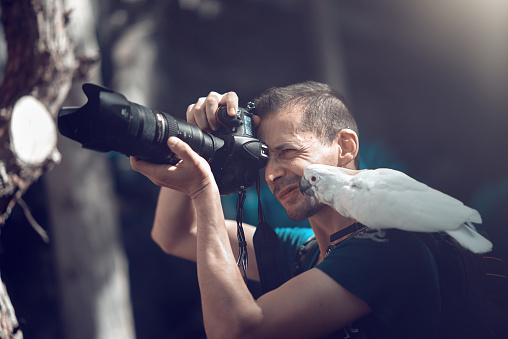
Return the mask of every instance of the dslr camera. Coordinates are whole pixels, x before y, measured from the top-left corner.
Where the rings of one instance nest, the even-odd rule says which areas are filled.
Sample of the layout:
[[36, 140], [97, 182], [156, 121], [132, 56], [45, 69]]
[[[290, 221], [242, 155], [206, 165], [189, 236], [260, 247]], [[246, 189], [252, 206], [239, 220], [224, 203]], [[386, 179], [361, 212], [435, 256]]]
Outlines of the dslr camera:
[[219, 107], [216, 113], [220, 128], [212, 133], [203, 132], [199, 127], [160, 111], [151, 109], [129, 101], [123, 95], [98, 85], [88, 83], [83, 85], [83, 90], [88, 99], [87, 103], [81, 107], [62, 107], [58, 115], [58, 128], [61, 134], [82, 144], [83, 148], [104, 152], [114, 151], [155, 163], [177, 164], [180, 160], [167, 146], [167, 139], [171, 136], [175, 136], [186, 142], [193, 150], [209, 162], [221, 194], [225, 195], [237, 192], [252, 185], [258, 176], [258, 170], [266, 165], [268, 157], [267, 146], [255, 137], [252, 119], [254, 105], [250, 103], [246, 108], [240, 108], [235, 116], [229, 116], [225, 107]]

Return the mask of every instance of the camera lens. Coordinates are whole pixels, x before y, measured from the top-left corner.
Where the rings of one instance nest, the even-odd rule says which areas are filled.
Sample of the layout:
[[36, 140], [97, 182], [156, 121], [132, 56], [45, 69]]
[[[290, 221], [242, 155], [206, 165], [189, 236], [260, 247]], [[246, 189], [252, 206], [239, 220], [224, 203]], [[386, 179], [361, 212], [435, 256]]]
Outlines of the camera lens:
[[180, 160], [167, 146], [168, 137], [175, 136], [186, 142], [193, 150], [209, 162], [221, 194], [230, 194], [242, 187], [248, 187], [254, 182], [258, 169], [265, 166], [267, 160], [266, 145], [253, 136], [251, 113], [240, 107], [237, 115], [233, 117], [227, 115], [224, 108], [221, 128], [213, 134], [203, 132], [199, 127], [160, 111], [150, 109], [141, 105], [128, 101], [124, 96], [109, 89], [92, 84], [84, 84], [83, 89], [89, 100], [83, 107], [61, 108], [58, 117], [58, 127], [61, 134], [80, 143], [86, 148], [102, 152], [114, 151], [137, 157], [150, 162], [175, 164]]
[[177, 163], [179, 160], [167, 146], [167, 139], [172, 136], [178, 137], [187, 143], [196, 152], [209, 161], [216, 150], [223, 146], [224, 142], [220, 139], [202, 131], [196, 126], [174, 117], [167, 113], [157, 111], [129, 101], [122, 95], [105, 88], [91, 84], [84, 84], [83, 89], [89, 100], [82, 108], [62, 108], [59, 113], [58, 122], [60, 132], [65, 136], [82, 143], [83, 147], [104, 152], [114, 151], [129, 155], [136, 156], [144, 160], [156, 163]]

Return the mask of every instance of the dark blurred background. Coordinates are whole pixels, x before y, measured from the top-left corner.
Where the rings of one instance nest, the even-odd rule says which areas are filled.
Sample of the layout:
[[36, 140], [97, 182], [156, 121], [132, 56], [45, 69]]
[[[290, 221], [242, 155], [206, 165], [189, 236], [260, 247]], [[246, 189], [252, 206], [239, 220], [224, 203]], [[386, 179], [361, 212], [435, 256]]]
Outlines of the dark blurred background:
[[[508, 159], [507, 155], [508, 135], [505, 130], [508, 124], [508, 2], [501, 0], [468, 1], [454, 0], [408, 1], [400, 0], [364, 1], [243, 0], [104, 0], [91, 3], [101, 60], [100, 77], [102, 83], [126, 95], [129, 100], [184, 118], [187, 106], [213, 90], [218, 92], [237, 91], [242, 106], [266, 88], [308, 80], [327, 82], [344, 93], [359, 123], [362, 168], [388, 167], [397, 169], [480, 210], [484, 222], [480, 228], [487, 231], [504, 256], [508, 257]], [[195, 265], [166, 255], [150, 240], [150, 232], [158, 189], [144, 177], [132, 171], [125, 155], [107, 154], [121, 222], [121, 237], [128, 261], [131, 302], [137, 338], [204, 338]], [[0, 261], [1, 271], [26, 338], [65, 338], [60, 312], [58, 286], [51, 249], [28, 225], [18, 206], [2, 229], [0, 240]], [[39, 223], [51, 234], [44, 183], [40, 181], [29, 189], [25, 199]], [[265, 187], [262, 192], [263, 205], [271, 225], [293, 225]], [[256, 196], [251, 190], [246, 202], [246, 222], [256, 224]], [[226, 215], [234, 219], [236, 196], [224, 197]], [[82, 16], [83, 12], [73, 12], [70, 19]]]

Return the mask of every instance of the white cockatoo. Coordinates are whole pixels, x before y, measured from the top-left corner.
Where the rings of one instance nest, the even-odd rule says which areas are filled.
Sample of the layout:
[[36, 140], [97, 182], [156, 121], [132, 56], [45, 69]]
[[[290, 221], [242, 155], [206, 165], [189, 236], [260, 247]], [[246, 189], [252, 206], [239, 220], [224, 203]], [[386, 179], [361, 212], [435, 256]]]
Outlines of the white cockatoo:
[[479, 212], [465, 205], [460, 201], [413, 179], [404, 173], [390, 169], [354, 170], [331, 166], [314, 164], [307, 167], [300, 182], [300, 189], [303, 193], [316, 197], [322, 202], [332, 207], [342, 215], [356, 220], [371, 229], [382, 230], [392, 228], [409, 231], [420, 232], [446, 232], [465, 248], [475, 253], [485, 253], [491, 251], [492, 243], [477, 232], [472, 223], [481, 224], [482, 220]]

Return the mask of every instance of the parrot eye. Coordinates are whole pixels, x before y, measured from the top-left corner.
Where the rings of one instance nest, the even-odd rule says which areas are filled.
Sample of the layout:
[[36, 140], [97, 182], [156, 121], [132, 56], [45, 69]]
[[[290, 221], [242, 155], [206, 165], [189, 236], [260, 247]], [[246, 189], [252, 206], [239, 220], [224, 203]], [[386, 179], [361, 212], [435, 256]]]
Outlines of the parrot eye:
[[311, 179], [311, 181], [315, 182], [317, 180], [316, 176], [312, 176]]

